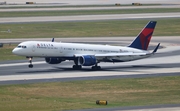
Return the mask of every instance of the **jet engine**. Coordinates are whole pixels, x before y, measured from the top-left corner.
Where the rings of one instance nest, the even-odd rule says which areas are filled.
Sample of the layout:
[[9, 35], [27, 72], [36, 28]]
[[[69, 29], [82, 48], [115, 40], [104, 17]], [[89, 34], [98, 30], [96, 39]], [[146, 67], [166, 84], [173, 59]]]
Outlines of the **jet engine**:
[[52, 58], [48, 57], [44, 59], [46, 60], [45, 61], [49, 64], [58, 64], [62, 62], [63, 61], [59, 58], [51, 57]]
[[91, 66], [96, 64], [97, 63], [96, 60], [95, 56], [87, 55], [85, 56], [78, 57], [80, 58], [78, 60], [79, 62], [82, 66]]

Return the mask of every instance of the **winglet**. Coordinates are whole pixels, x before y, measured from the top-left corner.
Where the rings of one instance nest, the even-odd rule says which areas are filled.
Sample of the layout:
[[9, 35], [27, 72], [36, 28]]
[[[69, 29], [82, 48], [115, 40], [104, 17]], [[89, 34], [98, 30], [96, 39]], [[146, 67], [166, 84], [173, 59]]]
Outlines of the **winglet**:
[[156, 53], [160, 45], [160, 42], [156, 47], [152, 53], [152, 54]]
[[52, 38], [52, 42], [54, 42], [54, 38]]

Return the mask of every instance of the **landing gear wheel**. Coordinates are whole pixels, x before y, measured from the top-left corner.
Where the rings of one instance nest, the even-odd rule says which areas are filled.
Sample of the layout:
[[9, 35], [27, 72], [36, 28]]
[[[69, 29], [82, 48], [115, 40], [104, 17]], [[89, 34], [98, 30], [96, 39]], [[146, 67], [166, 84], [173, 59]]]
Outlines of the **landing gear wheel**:
[[31, 64], [29, 64], [29, 68], [33, 68], [33, 65]]
[[102, 68], [99, 66], [92, 66], [92, 70], [100, 70]]
[[32, 61], [32, 57], [26, 57], [29, 58], [29, 63], [31, 63], [27, 66], [30, 68], [33, 68]]
[[82, 66], [80, 65], [73, 65], [73, 69], [78, 70], [82, 69]]

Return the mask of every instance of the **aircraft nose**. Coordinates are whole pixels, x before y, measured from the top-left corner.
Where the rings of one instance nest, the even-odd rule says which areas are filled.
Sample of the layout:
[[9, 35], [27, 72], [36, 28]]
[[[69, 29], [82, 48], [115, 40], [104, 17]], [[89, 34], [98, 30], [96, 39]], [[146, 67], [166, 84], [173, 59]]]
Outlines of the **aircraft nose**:
[[17, 49], [15, 47], [12, 51], [13, 54], [17, 54]]

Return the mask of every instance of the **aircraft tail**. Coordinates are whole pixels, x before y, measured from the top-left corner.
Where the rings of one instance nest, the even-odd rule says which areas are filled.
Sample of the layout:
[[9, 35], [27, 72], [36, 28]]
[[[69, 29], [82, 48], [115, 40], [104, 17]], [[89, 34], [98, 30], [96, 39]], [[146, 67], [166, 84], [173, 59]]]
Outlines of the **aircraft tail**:
[[143, 50], [147, 50], [149, 45], [149, 43], [150, 41], [154, 30], [157, 22], [155, 21], [149, 21], [148, 23], [143, 29], [137, 36], [133, 42], [128, 46], [134, 48], [135, 48]]

